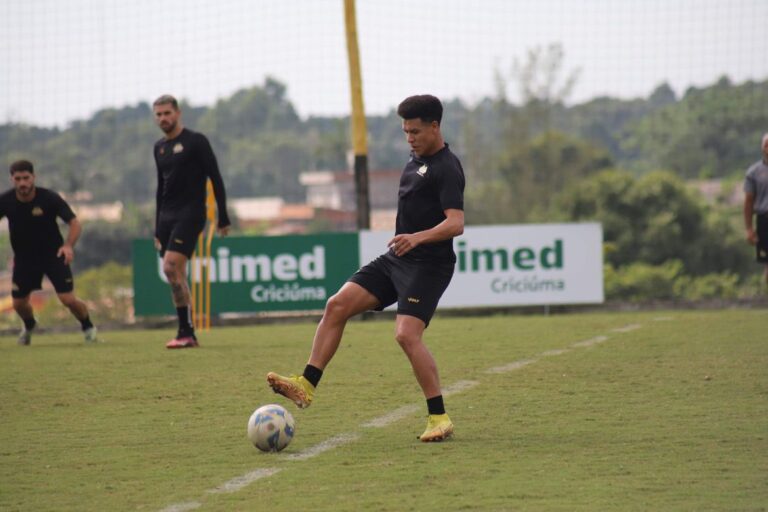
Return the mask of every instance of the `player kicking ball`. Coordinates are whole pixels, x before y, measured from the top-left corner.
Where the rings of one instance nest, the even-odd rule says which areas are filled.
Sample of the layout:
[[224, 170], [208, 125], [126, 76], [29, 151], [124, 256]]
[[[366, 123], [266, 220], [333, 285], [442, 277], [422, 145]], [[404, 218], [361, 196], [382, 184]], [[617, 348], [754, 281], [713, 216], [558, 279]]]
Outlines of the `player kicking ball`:
[[282, 394], [302, 409], [309, 406], [325, 369], [339, 346], [346, 323], [351, 317], [369, 310], [381, 310], [397, 302], [395, 338], [408, 358], [426, 400], [428, 414], [427, 427], [419, 437], [422, 442], [441, 441], [453, 436], [454, 426], [445, 409], [436, 362], [423, 341], [423, 335], [453, 274], [456, 260], [452, 239], [464, 232], [463, 195], [465, 180], [461, 162], [450, 150], [441, 133], [442, 103], [431, 94], [407, 97], [398, 107], [398, 114], [402, 119], [402, 127], [411, 150], [410, 158], [401, 174], [395, 236], [388, 242], [388, 250], [358, 271], [327, 301], [323, 316], [316, 330], [309, 360], [302, 375], [285, 377], [272, 372], [267, 375], [268, 384], [277, 393]]

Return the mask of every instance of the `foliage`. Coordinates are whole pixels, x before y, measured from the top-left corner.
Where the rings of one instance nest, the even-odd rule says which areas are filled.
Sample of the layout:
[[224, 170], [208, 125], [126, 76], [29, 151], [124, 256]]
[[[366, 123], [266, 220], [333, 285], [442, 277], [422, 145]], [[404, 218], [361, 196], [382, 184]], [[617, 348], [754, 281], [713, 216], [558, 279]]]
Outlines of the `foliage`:
[[147, 207], [138, 207], [129, 204], [124, 206], [123, 219], [118, 223], [103, 221], [92, 221], [84, 222], [81, 237], [76, 248], [75, 268], [81, 270], [87, 269], [111, 261], [126, 265], [131, 263], [132, 243], [134, 239], [142, 238], [146, 239], [154, 237], [154, 209]]
[[679, 260], [669, 260], [659, 265], [652, 265], [645, 263], [634, 263], [617, 268], [609, 264], [604, 265], [604, 283], [606, 299], [612, 301], [646, 302], [653, 300], [684, 300], [697, 301], [711, 299], [735, 299], [741, 296], [750, 296], [740, 282], [739, 276], [731, 272], [712, 273], [701, 276], [690, 276], [685, 274], [683, 263]]
[[659, 265], [652, 265], [645, 263], [634, 263], [618, 269], [609, 264], [604, 265], [604, 286], [606, 300], [633, 301], [640, 302], [655, 299], [672, 299], [677, 297], [675, 286], [676, 280], [682, 276], [683, 266], [679, 260], [672, 260]]
[[547, 211], [554, 191], [579, 181], [599, 170], [611, 166], [610, 157], [603, 151], [579, 139], [557, 132], [545, 132], [528, 142], [518, 143], [512, 141], [501, 150], [499, 158], [485, 176], [480, 177], [468, 190], [466, 203], [468, 222], [472, 224], [480, 224], [530, 221], [534, 212]]
[[634, 155], [631, 165], [642, 170], [657, 168], [669, 169], [684, 178], [715, 177], [725, 177], [736, 172], [743, 172], [749, 164], [759, 158], [760, 138], [768, 125], [768, 110], [757, 106], [768, 104], [768, 82], [749, 82], [734, 86], [726, 76], [712, 86], [702, 89], [690, 88], [682, 99], [633, 122], [630, 127], [623, 147]]
[[[114, 262], [110, 262], [100, 267], [90, 269], [75, 276], [75, 294], [87, 304], [91, 318], [97, 326], [109, 323], [125, 324], [133, 321], [132, 272], [130, 265], [121, 265]], [[76, 320], [72, 317], [71, 312], [60, 303], [53, 293], [41, 309], [35, 313], [42, 325], [67, 324], [77, 325]]]
[[737, 216], [730, 220], [710, 209], [680, 180], [670, 173], [654, 172], [637, 179], [625, 171], [609, 170], [583, 180], [561, 193], [557, 198], [550, 217], [567, 221], [598, 221], [602, 223], [606, 248], [605, 260], [615, 267], [637, 263], [660, 265], [673, 260], [680, 260], [686, 273], [694, 276], [722, 272], [724, 268], [743, 276], [751, 271], [747, 245], [737, 236], [740, 232], [734, 226]]

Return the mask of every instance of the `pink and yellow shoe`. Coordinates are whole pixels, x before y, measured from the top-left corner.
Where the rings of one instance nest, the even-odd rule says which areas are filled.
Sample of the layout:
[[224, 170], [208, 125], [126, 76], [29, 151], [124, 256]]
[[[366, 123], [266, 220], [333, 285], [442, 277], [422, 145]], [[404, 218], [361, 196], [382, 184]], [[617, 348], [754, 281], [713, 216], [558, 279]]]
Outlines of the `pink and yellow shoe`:
[[302, 376], [291, 375], [289, 378], [270, 371], [267, 375], [268, 383], [275, 393], [281, 394], [293, 402], [300, 408], [307, 408], [311, 403], [314, 395], [315, 387], [306, 379]]
[[166, 349], [173, 349], [192, 348], [199, 347], [198, 341], [193, 334], [192, 336], [178, 337], [171, 340], [166, 344]]

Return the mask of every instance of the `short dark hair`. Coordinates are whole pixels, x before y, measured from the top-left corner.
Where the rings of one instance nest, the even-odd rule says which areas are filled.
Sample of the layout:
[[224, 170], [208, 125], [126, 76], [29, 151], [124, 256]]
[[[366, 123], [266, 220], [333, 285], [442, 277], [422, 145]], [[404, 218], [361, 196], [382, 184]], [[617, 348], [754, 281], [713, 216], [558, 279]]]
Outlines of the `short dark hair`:
[[442, 119], [443, 107], [439, 99], [432, 95], [424, 94], [426, 95], [416, 95], [408, 97], [399, 104], [397, 111], [398, 115], [404, 119], [414, 119], [418, 118], [425, 122], [430, 123], [435, 120], [439, 125]]
[[168, 94], [164, 94], [157, 98], [153, 103], [153, 107], [160, 105], [165, 105], [170, 104], [174, 110], [179, 110], [179, 105], [177, 99], [173, 96]]
[[28, 172], [34, 174], [34, 166], [30, 161], [26, 160], [20, 160], [13, 162], [10, 166], [10, 174], [12, 175], [16, 172]]

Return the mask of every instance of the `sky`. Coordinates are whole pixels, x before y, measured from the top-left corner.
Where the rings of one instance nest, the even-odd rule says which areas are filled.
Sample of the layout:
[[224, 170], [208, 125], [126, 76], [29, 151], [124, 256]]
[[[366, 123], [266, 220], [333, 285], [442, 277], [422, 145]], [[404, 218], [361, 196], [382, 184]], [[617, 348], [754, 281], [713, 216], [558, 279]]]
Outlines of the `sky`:
[[[0, 122], [65, 127], [69, 122], [89, 118], [96, 110], [152, 102], [159, 94], [171, 93], [195, 106], [210, 106], [240, 89], [262, 84], [268, 75], [287, 85], [287, 96], [302, 117], [317, 115], [347, 115], [351, 108], [342, 0], [3, 0], [0, 10]], [[357, 23], [366, 114], [385, 114], [409, 94], [430, 93], [445, 99], [458, 98], [470, 104], [497, 93], [501, 76], [507, 96], [513, 101], [520, 99], [512, 71], [514, 62], [524, 62], [530, 50], [560, 43], [564, 51], [563, 75], [578, 71], [578, 80], [566, 102], [574, 104], [605, 95], [626, 99], [646, 96], [665, 81], [680, 95], [690, 86], [707, 86], [726, 74], [735, 82], [768, 79], [768, 0], [357, 0]]]

